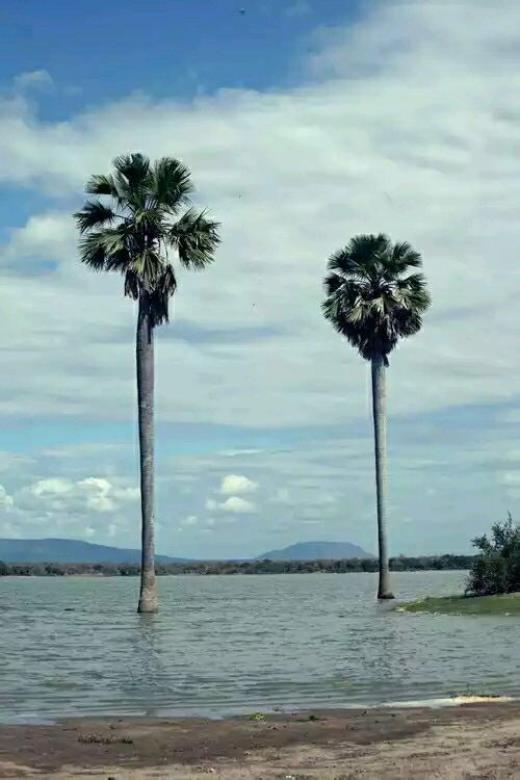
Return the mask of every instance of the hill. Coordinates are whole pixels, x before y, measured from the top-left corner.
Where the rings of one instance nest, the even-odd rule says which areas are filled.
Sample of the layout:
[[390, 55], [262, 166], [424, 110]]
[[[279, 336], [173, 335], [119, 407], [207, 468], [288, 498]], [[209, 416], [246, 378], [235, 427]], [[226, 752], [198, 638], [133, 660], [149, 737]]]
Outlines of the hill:
[[[77, 540], [53, 538], [35, 539], [0, 539], [0, 560], [8, 564], [19, 563], [116, 564], [136, 564], [140, 562], [140, 551], [136, 549], [127, 549], [96, 544]], [[258, 556], [253, 560], [292, 561], [363, 559], [369, 559], [374, 557], [358, 546], [347, 542], [303, 542], [278, 550], [273, 550]], [[156, 560], [158, 564], [187, 563], [187, 559], [157, 555]]]
[[[128, 549], [112, 547], [74, 540], [48, 538], [50, 539], [0, 539], [0, 560], [6, 563], [108, 563], [140, 563], [140, 551], [136, 549]], [[182, 562], [184, 559], [158, 555], [156, 559], [158, 563], [167, 563]]]
[[256, 560], [288, 561], [329, 560], [340, 560], [357, 558], [362, 559], [368, 559], [373, 558], [372, 554], [368, 553], [360, 547], [354, 544], [347, 542], [335, 542], [320, 541], [316, 542], [304, 542], [291, 545], [282, 549], [270, 551], [258, 556]]

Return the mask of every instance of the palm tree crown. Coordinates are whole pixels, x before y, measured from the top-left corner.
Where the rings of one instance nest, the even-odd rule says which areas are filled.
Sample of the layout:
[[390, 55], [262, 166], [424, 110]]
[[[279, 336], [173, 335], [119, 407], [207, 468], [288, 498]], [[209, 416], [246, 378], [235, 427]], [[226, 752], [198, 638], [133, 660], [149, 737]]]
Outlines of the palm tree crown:
[[347, 246], [331, 256], [328, 263], [329, 274], [325, 280], [326, 297], [323, 303], [324, 315], [340, 333], [344, 335], [366, 360], [370, 360], [377, 355], [382, 355], [387, 366], [388, 355], [394, 348], [400, 338], [412, 335], [420, 330], [422, 323], [422, 315], [430, 305], [430, 299], [423, 274], [408, 270], [422, 267], [422, 257], [406, 242], [393, 244], [385, 234], [373, 235], [360, 235], [351, 239]]
[[86, 187], [86, 192], [99, 197], [86, 202], [82, 210], [74, 215], [81, 234], [80, 251], [82, 262], [97, 271], [115, 271], [124, 274], [124, 294], [135, 300], [145, 297], [152, 327], [169, 320], [169, 301], [177, 286], [174, 269], [169, 259], [169, 250], [175, 250], [181, 264], [188, 269], [202, 269], [213, 260], [213, 254], [219, 242], [218, 223], [206, 219], [205, 212], [197, 212], [189, 206], [193, 187], [188, 169], [175, 159], [164, 157], [153, 164], [142, 154], [130, 154], [115, 158], [113, 174], [92, 176]]

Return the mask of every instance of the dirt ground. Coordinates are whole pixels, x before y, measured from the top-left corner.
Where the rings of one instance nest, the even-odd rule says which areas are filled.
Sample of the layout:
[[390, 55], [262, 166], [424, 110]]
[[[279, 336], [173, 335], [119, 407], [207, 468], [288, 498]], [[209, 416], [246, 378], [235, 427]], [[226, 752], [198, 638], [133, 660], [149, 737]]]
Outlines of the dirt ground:
[[151, 719], [71, 720], [48, 726], [0, 726], [0, 778], [77, 779], [134, 780], [147, 777], [174, 780], [215, 777], [224, 780], [351, 780], [360, 778], [374, 780], [436, 780], [487, 780], [520, 779], [520, 703], [487, 703], [437, 709], [398, 709], [323, 711], [267, 716], [259, 720], [236, 718], [218, 721], [190, 719], [180, 720]]

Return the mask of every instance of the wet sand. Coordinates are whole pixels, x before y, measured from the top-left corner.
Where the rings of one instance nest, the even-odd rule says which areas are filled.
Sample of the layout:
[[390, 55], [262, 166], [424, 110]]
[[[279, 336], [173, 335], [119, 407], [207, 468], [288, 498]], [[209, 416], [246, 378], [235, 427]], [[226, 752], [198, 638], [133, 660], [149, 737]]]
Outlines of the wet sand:
[[68, 720], [53, 725], [0, 726], [0, 778], [32, 778], [62, 780], [66, 778], [129, 780], [140, 778], [167, 778], [174, 780], [214, 777], [229, 780], [312, 780], [351, 780], [358, 779], [417, 780], [421, 778], [455, 780], [500, 780], [520, 777], [520, 702], [475, 704], [439, 709], [422, 708], [316, 711], [284, 715], [267, 715], [262, 719], [234, 718], [218, 721], [195, 719], [144, 719]]

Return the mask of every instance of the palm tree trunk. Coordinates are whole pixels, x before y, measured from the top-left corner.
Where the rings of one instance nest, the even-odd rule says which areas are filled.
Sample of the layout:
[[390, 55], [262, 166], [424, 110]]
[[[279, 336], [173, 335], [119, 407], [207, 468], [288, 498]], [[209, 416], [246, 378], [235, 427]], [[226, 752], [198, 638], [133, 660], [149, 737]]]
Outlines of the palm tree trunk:
[[388, 559], [386, 517], [387, 467], [386, 422], [386, 368], [384, 354], [377, 354], [372, 359], [372, 389], [375, 453], [376, 486], [377, 498], [378, 545], [379, 559], [379, 576], [378, 599], [390, 599], [394, 598], [390, 588], [389, 564]]
[[154, 333], [150, 318], [146, 293], [141, 292], [139, 303], [136, 348], [140, 465], [141, 508], [142, 524], [141, 577], [138, 612], [144, 613], [158, 612], [158, 601], [155, 572], [154, 517]]

